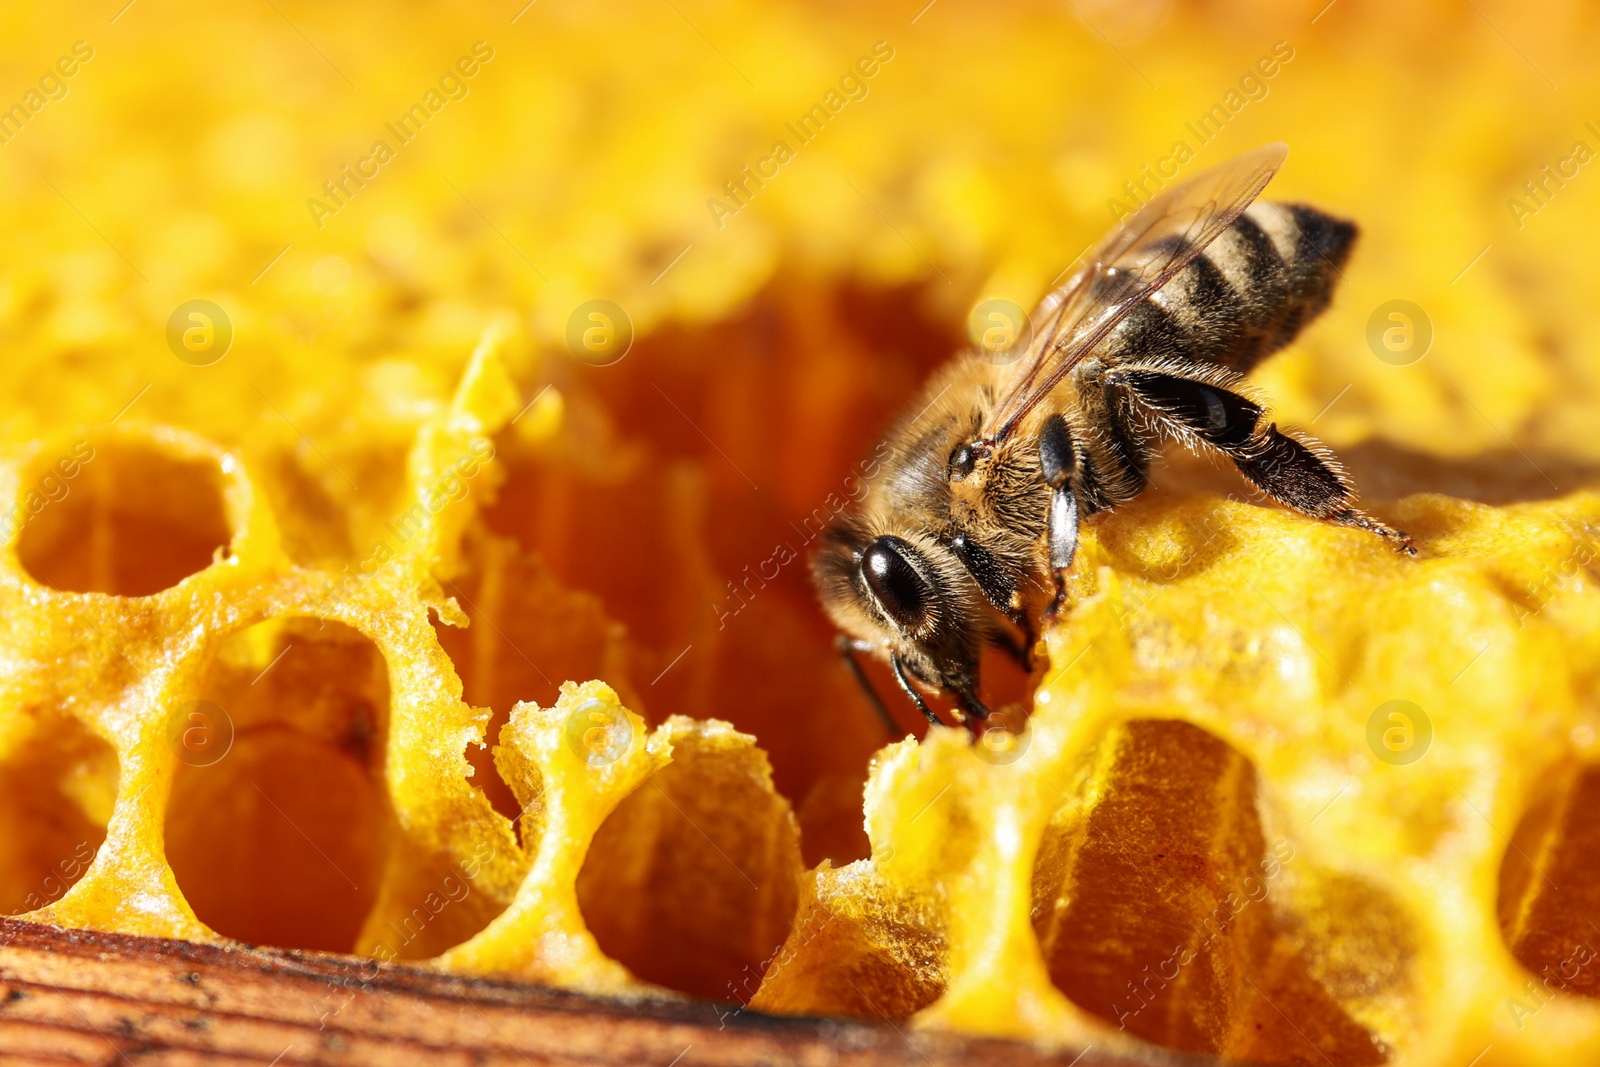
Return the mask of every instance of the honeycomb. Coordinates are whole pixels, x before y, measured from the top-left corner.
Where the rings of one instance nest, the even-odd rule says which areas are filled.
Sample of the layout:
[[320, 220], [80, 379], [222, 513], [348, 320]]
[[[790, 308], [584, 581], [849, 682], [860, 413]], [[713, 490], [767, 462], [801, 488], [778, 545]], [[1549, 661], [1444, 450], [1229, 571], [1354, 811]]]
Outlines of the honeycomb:
[[[1598, 724], [1600, 717], [1600, 328], [1589, 294], [1600, 267], [1590, 129], [1567, 102], [1595, 97], [1596, 14], [1583, 6], [1180, 3], [1041, 5], [645, 4], [604, 9], [486, 4], [10, 6], [0, 16], [13, 123], [0, 122], [0, 332], [10, 387], [0, 394], [0, 897], [6, 913], [68, 927], [335, 951], [627, 997], [666, 990], [743, 1011], [845, 1015], [1142, 1056], [1156, 1046], [1259, 1064], [1543, 1065], [1600, 1059]], [[1287, 423], [1311, 427], [1345, 457], [1373, 512], [1416, 537], [1419, 559], [1265, 505], [1226, 473], [1174, 454], [1147, 496], [1086, 526], [1066, 616], [1046, 633], [1033, 677], [995, 672], [1003, 725], [976, 738], [944, 728], [889, 742], [834, 652], [802, 563], [814, 530], [858, 488], [885, 422], [968, 336], [967, 312], [985, 298], [1031, 302], [1185, 142], [1208, 162], [1280, 137], [1293, 152], [1272, 190], [1359, 219], [1365, 234], [1332, 310], [1255, 377]], [[830, 117], [786, 157], [771, 142], [816, 105]], [[598, 353], [582, 339], [595, 300], [618, 308]], [[1203, 139], [1188, 128], [1219, 106], [1228, 121]]]

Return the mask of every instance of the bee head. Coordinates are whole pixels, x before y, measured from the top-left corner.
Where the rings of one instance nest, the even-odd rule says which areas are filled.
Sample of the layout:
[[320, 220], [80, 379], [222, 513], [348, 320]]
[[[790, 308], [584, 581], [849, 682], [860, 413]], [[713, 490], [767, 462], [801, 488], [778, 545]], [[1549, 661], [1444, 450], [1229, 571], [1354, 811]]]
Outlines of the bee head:
[[964, 567], [950, 548], [924, 532], [910, 530], [892, 531], [874, 529], [859, 519], [848, 517], [829, 528], [812, 559], [812, 570], [826, 611], [843, 632], [872, 646], [881, 656], [897, 655], [908, 671], [926, 685], [953, 693], [968, 711], [982, 707], [976, 696], [980, 643], [985, 620]]

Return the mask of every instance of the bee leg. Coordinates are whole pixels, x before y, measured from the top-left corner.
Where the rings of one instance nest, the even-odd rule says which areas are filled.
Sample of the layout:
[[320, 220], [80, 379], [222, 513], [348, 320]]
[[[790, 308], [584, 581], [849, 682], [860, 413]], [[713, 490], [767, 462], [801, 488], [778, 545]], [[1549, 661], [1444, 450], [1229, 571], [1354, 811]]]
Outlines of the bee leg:
[[895, 678], [899, 686], [912, 701], [932, 726], [944, 725], [941, 721], [929, 707], [919, 691], [914, 687], [907, 675], [898, 654], [891, 653], [889, 661]]
[[977, 540], [964, 533], [959, 533], [948, 542], [949, 546], [973, 578], [986, 600], [1021, 632], [1022, 642], [1019, 646], [1008, 635], [996, 634], [991, 638], [994, 644], [1006, 650], [1029, 672], [1032, 668], [1032, 650], [1035, 640], [1020, 589], [1021, 575], [1014, 574]]
[[1024, 670], [1031, 673], [1034, 668], [1034, 661], [1033, 652], [1038, 640], [1038, 632], [1027, 612], [1020, 612], [1014, 620], [1022, 632], [1022, 655], [1019, 660]]
[[1022, 632], [1021, 639], [1013, 639], [1009, 634], [997, 634], [991, 639], [992, 643], [1013, 658], [1023, 670], [1032, 672], [1032, 648], [1035, 641], [1031, 626], [1025, 619], [1012, 619]]
[[1366, 530], [1387, 540], [1400, 552], [1415, 558], [1417, 552], [1408, 534], [1379, 522], [1354, 506], [1355, 489], [1330, 453], [1315, 443], [1279, 431], [1275, 425], [1268, 425], [1254, 454], [1247, 457], [1234, 456], [1236, 464], [1247, 479], [1274, 500], [1303, 514], [1337, 524]]
[[1127, 386], [1171, 434], [1190, 446], [1213, 447], [1230, 458], [1251, 483], [1276, 502], [1312, 518], [1368, 530], [1392, 542], [1401, 551], [1415, 556], [1410, 537], [1366, 515], [1354, 506], [1356, 490], [1331, 453], [1311, 439], [1284, 433], [1268, 420], [1261, 405], [1243, 394], [1243, 377], [1227, 369], [1196, 364], [1183, 368], [1154, 364], [1124, 366], [1111, 372], [1118, 382]]
[[1063, 486], [1052, 490], [1049, 518], [1049, 550], [1055, 593], [1047, 614], [1048, 619], [1053, 620], [1066, 608], [1066, 581], [1075, 553], [1078, 536], [1078, 507], [1075, 494], [1070, 487]]
[[838, 635], [835, 642], [836, 648], [867, 699], [874, 712], [880, 720], [891, 738], [903, 736], [902, 728], [896, 723], [856, 658], [855, 653], [859, 650], [856, 643], [843, 635]]
[[970, 688], [958, 688], [949, 685], [950, 690], [955, 694], [959, 720], [976, 734], [980, 729], [978, 724], [989, 717], [990, 711]]
[[1047, 525], [1049, 564], [1055, 584], [1055, 595], [1046, 617], [1053, 620], [1064, 608], [1066, 603], [1066, 579], [1074, 558], [1078, 539], [1079, 517], [1078, 501], [1071, 484], [1077, 465], [1077, 456], [1066, 419], [1059, 413], [1047, 417], [1040, 433], [1038, 449], [1042, 474], [1051, 491]]

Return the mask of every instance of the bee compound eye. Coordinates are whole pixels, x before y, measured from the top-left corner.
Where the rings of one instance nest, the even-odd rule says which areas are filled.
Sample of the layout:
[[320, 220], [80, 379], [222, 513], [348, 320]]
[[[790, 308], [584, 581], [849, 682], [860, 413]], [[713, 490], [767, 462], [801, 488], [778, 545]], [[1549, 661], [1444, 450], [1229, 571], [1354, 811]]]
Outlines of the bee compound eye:
[[905, 630], [917, 629], [925, 619], [933, 590], [909, 559], [915, 550], [900, 538], [885, 535], [868, 546], [861, 558], [861, 571], [866, 585], [885, 612]]

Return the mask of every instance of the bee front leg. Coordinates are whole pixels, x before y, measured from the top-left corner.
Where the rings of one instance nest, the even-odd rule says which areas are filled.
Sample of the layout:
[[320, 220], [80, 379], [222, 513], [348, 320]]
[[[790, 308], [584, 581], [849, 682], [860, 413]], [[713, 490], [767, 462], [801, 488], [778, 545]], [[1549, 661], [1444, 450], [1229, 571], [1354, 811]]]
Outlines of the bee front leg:
[[835, 641], [835, 647], [875, 713], [891, 738], [904, 737], [904, 731], [895, 721], [856, 658], [856, 653], [870, 651], [870, 648], [839, 634]]
[[892, 672], [897, 683], [904, 693], [910, 699], [931, 725], [939, 726], [944, 724], [930, 708], [923, 697], [910, 680], [898, 654], [891, 653], [889, 659]]
[[1055, 595], [1046, 617], [1053, 619], [1064, 609], [1066, 601], [1066, 579], [1074, 558], [1078, 539], [1079, 511], [1077, 496], [1072, 487], [1072, 478], [1078, 464], [1069, 426], [1063, 416], [1057, 412], [1047, 418], [1040, 432], [1038, 450], [1042, 475], [1051, 492], [1047, 522], [1049, 565], [1054, 579]]

